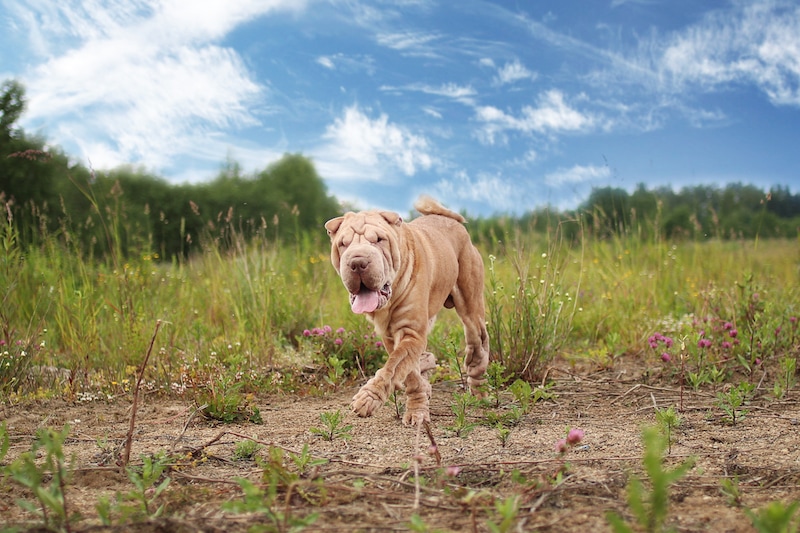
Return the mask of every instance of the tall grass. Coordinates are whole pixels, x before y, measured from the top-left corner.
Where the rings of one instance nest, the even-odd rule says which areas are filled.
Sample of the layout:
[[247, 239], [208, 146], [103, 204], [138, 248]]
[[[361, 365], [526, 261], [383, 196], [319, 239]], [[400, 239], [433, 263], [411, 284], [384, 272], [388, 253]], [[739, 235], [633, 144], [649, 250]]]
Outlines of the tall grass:
[[[23, 393], [80, 395], [92, 390], [112, 394], [125, 393], [146, 349], [157, 319], [162, 321], [154, 359], [146, 377], [146, 387], [178, 392], [224, 375], [233, 385], [251, 376], [253, 389], [298, 374], [284, 371], [320, 355], [323, 362], [332, 354], [310, 353], [301, 339], [304, 330], [328, 324], [354, 331], [364, 329], [363, 318], [349, 312], [346, 295], [328, 260], [328, 242], [323, 229], [283, 244], [269, 237], [266, 230], [246, 239], [230, 219], [200, 237], [204, 251], [185, 260], [162, 262], [144, 238], [119, 243], [125, 221], [115, 219], [121, 210], [97, 208], [105, 216], [113, 255], [98, 258], [76, 228], [65, 223], [59, 232], [48, 233], [42, 223], [34, 245], [23, 248], [16, 237], [19, 229], [8, 215], [0, 226], [0, 299], [0, 355], [0, 397], [12, 399]], [[557, 355], [582, 356], [604, 350], [650, 357], [647, 337], [696, 319], [746, 320], [743, 309], [753, 292], [759, 294], [761, 314], [750, 322], [754, 347], [767, 341], [769, 327], [789, 326], [789, 318], [797, 314], [800, 242], [787, 240], [735, 241], [665, 241], [655, 227], [648, 227], [645, 236], [636, 231], [597, 238], [583, 227], [572, 242], [555, 227], [551, 233], [518, 233], [478, 244], [486, 260], [487, 316], [493, 357], [515, 375], [536, 381]], [[431, 349], [448, 352], [458, 349], [460, 325], [452, 312], [444, 312], [431, 341]], [[782, 353], [797, 358], [797, 339], [785, 344]]]

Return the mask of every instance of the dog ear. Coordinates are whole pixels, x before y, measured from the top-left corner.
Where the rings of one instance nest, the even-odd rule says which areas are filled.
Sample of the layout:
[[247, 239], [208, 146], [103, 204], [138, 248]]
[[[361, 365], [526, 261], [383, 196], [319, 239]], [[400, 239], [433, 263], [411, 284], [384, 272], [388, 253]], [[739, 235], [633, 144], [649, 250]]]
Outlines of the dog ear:
[[387, 211], [381, 211], [380, 214], [389, 224], [398, 226], [402, 224], [403, 220], [401, 216], [395, 212]]
[[332, 219], [326, 222], [324, 226], [329, 236], [332, 237], [334, 236], [340, 227], [345, 217], [341, 216]]

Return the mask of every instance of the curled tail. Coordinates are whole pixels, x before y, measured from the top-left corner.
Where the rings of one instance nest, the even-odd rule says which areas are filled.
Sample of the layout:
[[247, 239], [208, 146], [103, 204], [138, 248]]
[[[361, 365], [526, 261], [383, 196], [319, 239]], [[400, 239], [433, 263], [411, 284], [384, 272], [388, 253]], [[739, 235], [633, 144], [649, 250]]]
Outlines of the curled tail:
[[466, 219], [461, 215], [448, 209], [442, 205], [436, 200], [426, 195], [421, 195], [414, 205], [414, 208], [423, 215], [438, 215], [447, 217], [455, 220], [461, 223], [465, 223]]

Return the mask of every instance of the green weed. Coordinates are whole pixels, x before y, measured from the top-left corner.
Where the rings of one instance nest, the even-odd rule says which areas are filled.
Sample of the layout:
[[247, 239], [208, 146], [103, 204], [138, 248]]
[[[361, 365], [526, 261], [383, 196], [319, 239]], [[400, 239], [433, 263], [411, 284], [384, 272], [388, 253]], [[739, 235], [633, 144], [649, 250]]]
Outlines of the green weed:
[[252, 513], [263, 514], [270, 522], [265, 525], [253, 525], [249, 531], [266, 532], [299, 532], [312, 525], [318, 517], [318, 513], [312, 513], [304, 517], [294, 516], [288, 504], [284, 510], [278, 509], [278, 488], [277, 479], [273, 477], [265, 488], [260, 487], [249, 480], [244, 478], [237, 478], [236, 480], [242, 490], [243, 500], [227, 502], [222, 505], [223, 510], [234, 513]]
[[675, 429], [681, 425], [682, 421], [681, 417], [677, 413], [673, 405], [668, 408], [662, 409], [656, 409], [655, 414], [658, 426], [666, 438], [668, 449], [668, 454], [671, 453], [671, 446], [673, 439], [673, 433]]
[[475, 396], [468, 392], [458, 393], [453, 394], [454, 403], [450, 404], [455, 417], [454, 423], [446, 428], [454, 433], [458, 437], [467, 437], [478, 424], [468, 420], [469, 413], [469, 409], [478, 405], [479, 401]]
[[728, 421], [735, 426], [737, 419], [740, 420], [749, 412], [745, 409], [740, 409], [749, 399], [755, 387], [752, 383], [745, 382], [741, 382], [738, 386], [732, 387], [726, 392], [717, 392], [715, 405], [721, 409], [725, 414]]
[[[657, 427], [648, 427], [643, 430], [643, 438], [645, 449], [643, 461], [646, 477], [649, 482], [649, 491], [641, 480], [635, 477], [629, 481], [627, 489], [627, 503], [630, 511], [633, 515], [636, 524], [649, 533], [658, 533], [664, 531], [669, 509], [669, 487], [687, 473], [694, 465], [694, 459], [688, 459], [670, 470], [664, 468], [662, 457], [667, 446], [667, 440]], [[608, 512], [605, 516], [615, 533], [632, 533], [634, 530], [621, 516], [614, 512]]]
[[501, 500], [496, 500], [494, 504], [494, 519], [489, 519], [486, 524], [488, 529], [493, 533], [506, 533], [513, 531], [519, 519], [520, 501], [520, 496], [514, 495]]
[[322, 429], [315, 427], [310, 428], [310, 432], [315, 435], [319, 436], [328, 441], [332, 441], [337, 438], [348, 440], [352, 437], [352, 425], [348, 424], [344, 426], [345, 415], [339, 410], [331, 412], [324, 412], [320, 413], [320, 419], [324, 426]]
[[[30, 491], [37, 501], [38, 505], [28, 500], [18, 499], [17, 504], [24, 510], [38, 517], [47, 529], [58, 531], [70, 531], [70, 523], [80, 517], [69, 512], [66, 494], [66, 486], [71, 476], [63, 451], [63, 445], [70, 429], [66, 424], [60, 432], [46, 427], [38, 430], [30, 451], [24, 453], [10, 464], [2, 469], [5, 476]], [[4, 425], [0, 439], [0, 455], [5, 455], [8, 448], [8, 436]], [[43, 452], [44, 460], [37, 465], [37, 458], [40, 452]]]
[[233, 459], [240, 461], [252, 460], [255, 456], [263, 447], [262, 445], [251, 439], [246, 439], [236, 443], [233, 454]]
[[308, 444], [304, 444], [300, 454], [290, 453], [290, 457], [297, 468], [300, 476], [302, 477], [307, 475], [309, 468], [315, 468], [323, 465], [327, 463], [327, 459], [314, 458], [311, 454], [309, 450]]
[[786, 504], [780, 501], [774, 501], [758, 511], [753, 511], [749, 509], [744, 510], [756, 530], [760, 533], [794, 533], [798, 531], [798, 523], [794, 519], [796, 513], [800, 506], [800, 502], [796, 501]]
[[741, 495], [739, 487], [739, 480], [737, 475], [732, 478], [726, 477], [720, 479], [720, 492], [727, 498], [728, 505], [736, 507], [741, 507]]
[[486, 372], [486, 383], [489, 389], [489, 392], [494, 399], [495, 408], [500, 406], [501, 394], [507, 381], [510, 379], [510, 375], [507, 374], [505, 366], [498, 361], [493, 361], [489, 363]]

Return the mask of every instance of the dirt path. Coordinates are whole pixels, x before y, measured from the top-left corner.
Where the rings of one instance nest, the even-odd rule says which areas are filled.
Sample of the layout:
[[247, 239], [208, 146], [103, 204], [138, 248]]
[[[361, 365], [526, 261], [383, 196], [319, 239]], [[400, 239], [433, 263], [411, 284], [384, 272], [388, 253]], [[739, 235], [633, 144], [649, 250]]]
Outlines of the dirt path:
[[[325, 465], [307, 468], [294, 485], [288, 508], [293, 518], [319, 513], [310, 531], [405, 531], [414, 513], [433, 531], [488, 531], [486, 520], [499, 521], [493, 504], [515, 494], [521, 496], [517, 518], [524, 531], [606, 531], [605, 511], [614, 510], [629, 518], [624, 489], [631, 474], [641, 475], [641, 427], [654, 421], [653, 406], [679, 405], [678, 388], [646, 385], [617, 370], [578, 377], [556, 372], [555, 400], [537, 403], [510, 433], [503, 447], [497, 428], [479, 425], [464, 439], [446, 428], [456, 423], [451, 406], [455, 383], [435, 383], [432, 404], [432, 428], [441, 458], [441, 468], [428, 453], [428, 436], [400, 423], [391, 407], [384, 407], [374, 418], [360, 419], [348, 413], [348, 404], [355, 387], [319, 397], [271, 397], [257, 398], [264, 424], [221, 425], [192, 414], [194, 405], [177, 399], [145, 398], [138, 416], [131, 458], [165, 451], [175, 458], [170, 485], [157, 501], [166, 504], [163, 517], [138, 524], [134, 531], [244, 531], [254, 523], [268, 523], [262, 514], [223, 513], [221, 503], [242, 498], [235, 477], [260, 481], [263, 468], [251, 460], [234, 460], [235, 444], [248, 436], [284, 449], [285, 474], [300, 472], [289, 451], [299, 456], [306, 445], [311, 456], [329, 460]], [[747, 406], [749, 414], [735, 425], [725, 423], [711, 393], [684, 393], [682, 419], [666, 462], [672, 465], [694, 455], [696, 466], [671, 489], [669, 523], [681, 531], [754, 531], [748, 518], [720, 489], [720, 479], [738, 477], [739, 505], [756, 508], [775, 500], [800, 500], [800, 454], [798, 394], [795, 390], [780, 402], [759, 400]], [[65, 447], [68, 456], [74, 455], [76, 470], [67, 491], [68, 504], [85, 518], [72, 526], [73, 531], [111, 531], [116, 529], [100, 526], [95, 506], [100, 497], [131, 491], [131, 481], [113, 465], [114, 451], [123, 441], [128, 428], [130, 403], [121, 401], [69, 404], [59, 401], [0, 407], [0, 418], [6, 421], [12, 444], [7, 461], [28, 450], [37, 427], [72, 425]], [[312, 427], [323, 428], [319, 414], [342, 409], [353, 438], [327, 441], [309, 432]], [[29, 496], [15, 484], [4, 482], [0, 494], [0, 516], [5, 523], [30, 522], [31, 516], [20, 511], [14, 500]], [[565, 456], [569, 466], [558, 484], [552, 480], [565, 461], [554, 452], [554, 444], [571, 427], [585, 430], [585, 439]], [[494, 410], [472, 408], [469, 422], [485, 421], [488, 412], [507, 413], [507, 407]], [[414, 457], [420, 455], [423, 483], [415, 483]], [[285, 510], [285, 491], [281, 491], [279, 510]], [[267, 459], [266, 447], [258, 455]]]

